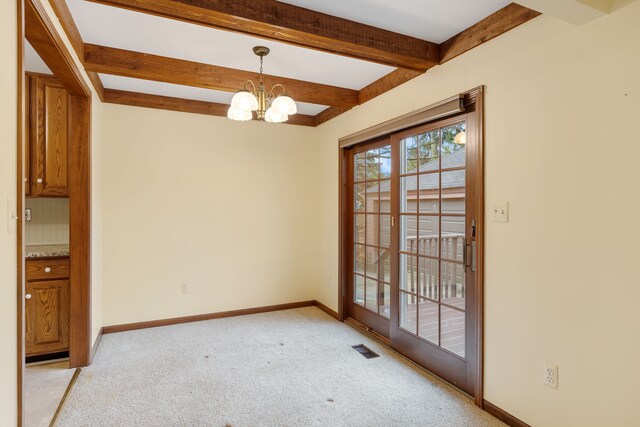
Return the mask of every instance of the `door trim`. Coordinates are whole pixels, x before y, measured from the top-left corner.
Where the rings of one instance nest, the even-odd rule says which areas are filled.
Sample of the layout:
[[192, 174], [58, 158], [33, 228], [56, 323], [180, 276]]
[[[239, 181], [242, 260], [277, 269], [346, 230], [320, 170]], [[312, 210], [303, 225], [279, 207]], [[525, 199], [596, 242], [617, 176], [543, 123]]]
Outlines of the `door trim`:
[[17, 259], [17, 402], [18, 427], [24, 425], [24, 411], [25, 327], [24, 297], [25, 292], [24, 253], [24, 219], [22, 214], [24, 207], [24, 159], [26, 121], [25, 108], [25, 90], [24, 45], [27, 35], [36, 50], [70, 94], [70, 114], [75, 123], [71, 130], [69, 138], [70, 150], [69, 166], [70, 206], [70, 281], [71, 285], [70, 300], [70, 329], [69, 362], [71, 367], [88, 366], [91, 362], [91, 256], [90, 252], [91, 240], [91, 181], [90, 134], [92, 93], [74, 59], [40, 1], [36, 0], [16, 0], [17, 6], [17, 129], [17, 204], [18, 208]]
[[[484, 332], [484, 183], [484, 85], [462, 93], [457, 96], [462, 99], [463, 111], [468, 107], [475, 106], [476, 122], [476, 169], [468, 172], [475, 174], [475, 186], [473, 190], [476, 195], [474, 203], [476, 209], [477, 235], [476, 303], [475, 307], [476, 343], [475, 375], [473, 376], [474, 402], [477, 406], [482, 407], [483, 401], [483, 364]], [[349, 256], [351, 252], [349, 235], [350, 229], [350, 206], [348, 200], [348, 191], [349, 173], [351, 169], [349, 162], [349, 146], [341, 146], [339, 141], [338, 152], [339, 172], [339, 243], [338, 247], [339, 255], [338, 265], [339, 269], [338, 302], [339, 320], [343, 321], [349, 317], [348, 285], [349, 281]], [[461, 113], [460, 111], [454, 111], [447, 117], [439, 116], [430, 122], [439, 121]], [[425, 121], [411, 125], [407, 125], [406, 129], [425, 124]], [[401, 115], [399, 119], [405, 120], [409, 115]], [[384, 123], [393, 123], [392, 119]], [[424, 113], [424, 109], [416, 110]], [[441, 102], [432, 105], [442, 105]]]

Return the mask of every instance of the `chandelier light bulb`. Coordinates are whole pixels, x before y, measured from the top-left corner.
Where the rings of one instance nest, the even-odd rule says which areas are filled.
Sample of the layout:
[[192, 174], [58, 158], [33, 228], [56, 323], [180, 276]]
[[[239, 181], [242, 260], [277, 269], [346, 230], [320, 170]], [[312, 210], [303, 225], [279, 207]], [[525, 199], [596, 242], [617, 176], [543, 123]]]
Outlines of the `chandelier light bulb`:
[[265, 116], [265, 121], [273, 123], [279, 123], [284, 122], [288, 119], [288, 115], [284, 114], [281, 113], [272, 107], [271, 107], [266, 111]]
[[252, 119], [253, 117], [251, 110], [243, 110], [237, 109], [232, 106], [232, 107], [229, 108], [227, 116], [229, 119], [241, 121], [248, 121]]
[[245, 111], [254, 111], [258, 109], [258, 101], [255, 95], [246, 90], [241, 90], [234, 95], [231, 102], [231, 108], [238, 110]]
[[272, 103], [271, 107], [281, 114], [288, 116], [297, 113], [297, 107], [293, 99], [287, 96], [283, 95], [276, 97]]

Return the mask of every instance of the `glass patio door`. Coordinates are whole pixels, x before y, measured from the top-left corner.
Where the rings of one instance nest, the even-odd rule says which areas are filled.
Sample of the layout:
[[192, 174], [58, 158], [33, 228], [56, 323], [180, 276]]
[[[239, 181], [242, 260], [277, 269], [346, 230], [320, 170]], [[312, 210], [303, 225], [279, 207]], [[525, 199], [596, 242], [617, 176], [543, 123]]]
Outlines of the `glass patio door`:
[[392, 165], [391, 146], [388, 140], [359, 147], [353, 155], [353, 192], [351, 218], [353, 226], [353, 250], [351, 300], [350, 314], [354, 319], [372, 328], [384, 336], [389, 336], [389, 319], [391, 312], [392, 253], [391, 224], [391, 191]]
[[397, 309], [390, 326], [390, 338], [394, 347], [460, 388], [468, 389], [467, 368], [468, 334], [473, 332], [473, 319], [467, 317], [467, 299], [470, 290], [473, 297], [475, 267], [470, 264], [475, 256], [474, 238], [475, 226], [473, 215], [467, 213], [467, 169], [468, 157], [466, 140], [467, 120], [458, 118], [433, 124], [392, 136], [394, 152], [396, 156], [398, 198], [397, 209], [398, 224], [397, 285], [393, 290]]
[[351, 247], [353, 255], [349, 264], [350, 278], [348, 285], [348, 316], [390, 339], [391, 346], [428, 369], [473, 395], [474, 379], [477, 358], [475, 342], [477, 338], [476, 261], [476, 178], [477, 164], [473, 123], [466, 114], [395, 134], [380, 140], [352, 147], [348, 172], [350, 191], [349, 228], [352, 232]]

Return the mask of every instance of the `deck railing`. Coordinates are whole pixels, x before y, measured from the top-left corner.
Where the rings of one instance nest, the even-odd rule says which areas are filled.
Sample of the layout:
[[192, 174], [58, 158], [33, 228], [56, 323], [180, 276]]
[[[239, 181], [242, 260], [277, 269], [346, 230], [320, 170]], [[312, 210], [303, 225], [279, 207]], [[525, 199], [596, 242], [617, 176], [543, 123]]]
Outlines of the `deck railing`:
[[[437, 301], [438, 297], [438, 273], [439, 257], [446, 260], [457, 261], [459, 263], [447, 262], [442, 262], [440, 276], [442, 281], [441, 286], [442, 298], [446, 298], [459, 296], [464, 297], [464, 276], [464, 267], [462, 263], [464, 259], [465, 241], [465, 234], [442, 234], [441, 249], [441, 255], [439, 252], [440, 236], [436, 235], [420, 236], [410, 236], [406, 238], [408, 252], [428, 256], [432, 258], [408, 256], [406, 269], [407, 273], [407, 289]], [[415, 298], [411, 298], [410, 303], [415, 303]]]

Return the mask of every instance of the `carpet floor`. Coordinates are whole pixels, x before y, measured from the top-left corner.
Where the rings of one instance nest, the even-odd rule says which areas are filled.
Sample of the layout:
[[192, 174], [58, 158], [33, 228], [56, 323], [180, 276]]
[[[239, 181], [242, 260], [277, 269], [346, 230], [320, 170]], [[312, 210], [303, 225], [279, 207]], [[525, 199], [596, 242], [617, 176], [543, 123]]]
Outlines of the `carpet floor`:
[[[104, 335], [92, 366], [83, 369], [60, 414], [56, 426], [218, 426], [222, 427], [275, 426], [504, 426], [501, 422], [475, 406], [469, 398], [348, 326], [337, 321], [315, 307], [297, 309]], [[367, 360], [350, 346], [363, 343], [381, 356]]]

